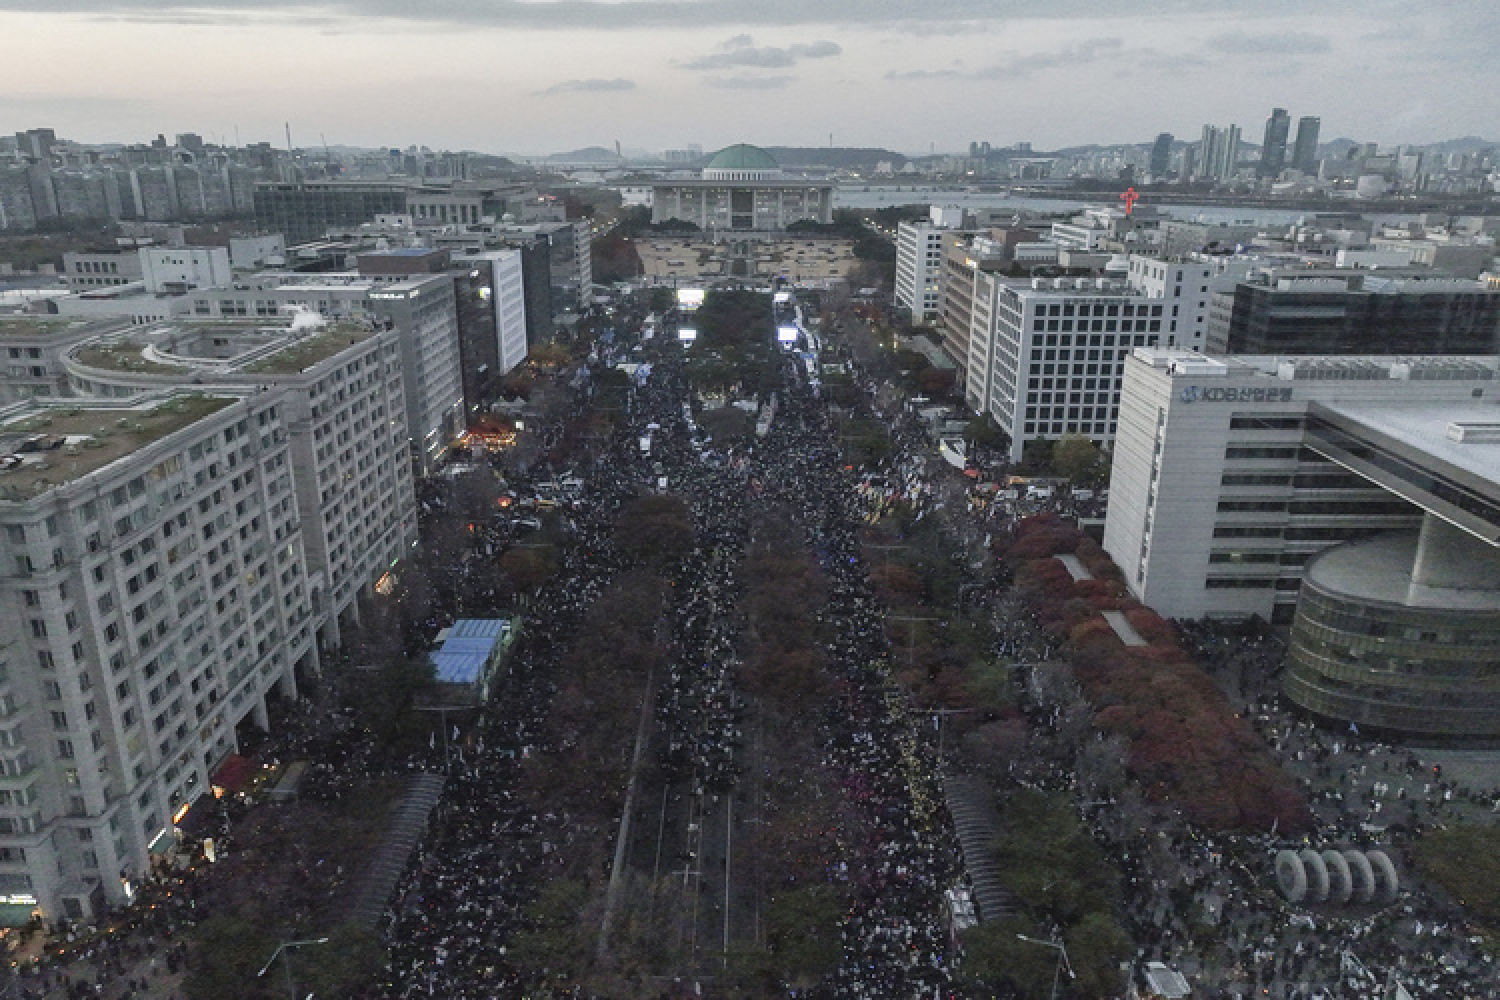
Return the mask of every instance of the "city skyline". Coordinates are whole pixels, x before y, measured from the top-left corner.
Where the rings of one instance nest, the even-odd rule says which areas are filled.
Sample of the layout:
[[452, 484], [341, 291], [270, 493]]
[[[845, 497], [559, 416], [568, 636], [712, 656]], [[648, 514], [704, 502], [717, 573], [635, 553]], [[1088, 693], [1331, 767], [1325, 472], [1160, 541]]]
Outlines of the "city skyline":
[[1255, 135], [1273, 106], [1322, 118], [1324, 138], [1346, 137], [1390, 145], [1500, 134], [1500, 113], [1484, 98], [1500, 81], [1489, 56], [1497, 29], [1475, 3], [1457, 0], [1410, 9], [1396, 2], [1304, 6], [1278, 0], [1243, 11], [1193, 0], [1124, 6], [1099, 0], [1065, 0], [1037, 18], [1021, 3], [751, 0], [493, 2], [481, 5], [362, 0], [326, 4], [203, 2], [146, 8], [129, 0], [0, 0], [0, 28], [21, 44], [0, 74], [0, 115], [6, 132], [45, 125], [83, 143], [131, 142], [160, 133], [197, 132], [213, 143], [284, 142], [288, 121], [295, 145], [411, 145], [529, 155], [614, 143], [653, 149], [732, 144], [882, 146], [906, 153], [959, 150], [977, 138], [1001, 145], [1025, 141], [1039, 148], [1149, 141], [1161, 130], [1188, 137], [1206, 122], [1230, 122]]

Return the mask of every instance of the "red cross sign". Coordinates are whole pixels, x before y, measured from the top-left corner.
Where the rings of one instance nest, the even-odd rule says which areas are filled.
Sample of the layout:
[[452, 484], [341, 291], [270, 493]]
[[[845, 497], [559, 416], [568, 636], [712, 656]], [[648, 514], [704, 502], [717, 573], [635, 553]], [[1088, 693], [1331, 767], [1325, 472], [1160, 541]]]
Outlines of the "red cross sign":
[[1140, 196], [1132, 186], [1124, 192], [1120, 194], [1119, 198], [1125, 202], [1127, 216], [1131, 215], [1135, 203], [1140, 200]]

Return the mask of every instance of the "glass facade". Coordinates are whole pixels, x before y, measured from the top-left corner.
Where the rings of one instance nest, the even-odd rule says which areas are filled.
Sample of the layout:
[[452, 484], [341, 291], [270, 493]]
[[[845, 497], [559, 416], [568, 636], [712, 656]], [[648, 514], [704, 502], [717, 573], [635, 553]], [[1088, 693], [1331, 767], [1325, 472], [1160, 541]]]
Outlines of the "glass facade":
[[1500, 611], [1398, 606], [1333, 592], [1313, 576], [1304, 581], [1290, 640], [1285, 693], [1297, 705], [1315, 715], [1368, 728], [1416, 736], [1483, 738], [1500, 737]]

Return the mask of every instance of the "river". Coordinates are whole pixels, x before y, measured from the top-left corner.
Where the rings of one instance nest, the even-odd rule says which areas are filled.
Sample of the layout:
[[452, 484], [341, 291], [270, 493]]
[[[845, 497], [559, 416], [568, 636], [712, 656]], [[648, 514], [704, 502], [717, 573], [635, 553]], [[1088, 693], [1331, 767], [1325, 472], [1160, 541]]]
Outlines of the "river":
[[[1102, 193], [1097, 199], [1089, 200], [1013, 195], [1003, 191], [976, 192], [960, 188], [925, 185], [843, 185], [835, 188], [834, 207], [868, 210], [896, 206], [934, 204], [959, 206], [968, 209], [1013, 209], [1018, 212], [1038, 214], [1077, 212], [1089, 206], [1118, 205], [1117, 195]], [[1269, 209], [1257, 206], [1159, 204], [1154, 206], [1164, 215], [1178, 220], [1265, 225], [1287, 225], [1315, 214], [1309, 209]], [[1416, 220], [1413, 214], [1372, 213], [1368, 216], [1380, 224], [1399, 224]], [[1351, 203], [1346, 211], [1360, 212], [1359, 205]], [[1148, 197], [1140, 204], [1151, 205]]]

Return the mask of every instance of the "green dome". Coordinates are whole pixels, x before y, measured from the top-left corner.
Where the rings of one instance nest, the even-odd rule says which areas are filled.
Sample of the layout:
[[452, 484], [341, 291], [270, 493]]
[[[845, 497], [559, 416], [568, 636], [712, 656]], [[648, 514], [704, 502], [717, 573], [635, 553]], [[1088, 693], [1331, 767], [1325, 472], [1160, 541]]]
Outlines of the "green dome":
[[758, 147], [746, 144], [736, 144], [723, 149], [714, 155], [705, 168], [713, 170], [778, 170], [778, 164], [770, 154]]

